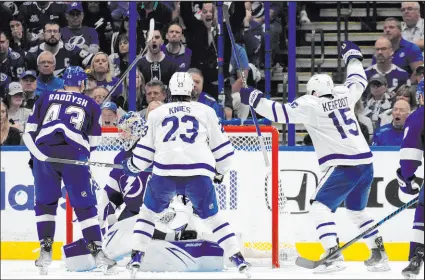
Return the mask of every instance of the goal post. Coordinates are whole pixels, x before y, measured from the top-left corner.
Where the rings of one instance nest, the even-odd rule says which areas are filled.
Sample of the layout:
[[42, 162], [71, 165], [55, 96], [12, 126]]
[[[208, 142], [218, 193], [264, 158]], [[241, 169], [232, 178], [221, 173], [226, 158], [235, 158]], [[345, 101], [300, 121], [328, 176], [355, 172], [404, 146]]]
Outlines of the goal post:
[[[265, 258], [270, 259], [270, 267], [279, 268], [283, 250], [290, 248], [295, 251], [295, 245], [290, 242], [283, 242], [278, 238], [284, 234], [279, 229], [279, 220], [286, 202], [279, 178], [279, 162], [278, 157], [279, 145], [278, 141], [279, 135], [278, 130], [272, 126], [260, 126], [261, 131], [271, 165], [268, 169], [264, 162], [259, 139], [254, 126], [223, 126], [235, 150], [234, 162], [230, 172], [225, 177], [222, 184], [216, 186], [217, 201], [221, 212], [225, 212], [225, 216], [232, 225], [235, 232], [239, 234], [244, 256], [248, 258]], [[93, 161], [112, 162], [121, 147], [118, 129], [114, 128], [103, 128], [101, 145], [93, 153], [91, 157]], [[66, 207], [66, 243], [74, 241], [74, 237], [79, 231], [79, 226], [73, 227], [73, 211], [67, 198]], [[93, 179], [101, 189], [105, 185], [111, 168], [91, 167]]]

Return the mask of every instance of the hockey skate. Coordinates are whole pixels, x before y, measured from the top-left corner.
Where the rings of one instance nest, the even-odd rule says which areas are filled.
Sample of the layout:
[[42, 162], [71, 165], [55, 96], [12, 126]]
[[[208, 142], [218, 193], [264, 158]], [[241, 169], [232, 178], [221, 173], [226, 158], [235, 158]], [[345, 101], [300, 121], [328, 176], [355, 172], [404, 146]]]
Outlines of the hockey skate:
[[251, 278], [251, 274], [250, 274], [249, 270], [251, 266], [248, 262], [246, 262], [240, 251], [229, 258], [232, 263], [234, 263], [236, 267], [237, 267], [239, 272], [244, 274], [249, 278]]
[[87, 248], [95, 259], [95, 263], [97, 267], [102, 269], [104, 274], [107, 275], [116, 274], [118, 273], [117, 268], [117, 262], [107, 257], [101, 248], [101, 246], [96, 245], [94, 241], [92, 241], [87, 244]]
[[144, 256], [144, 253], [139, 251], [133, 250], [132, 249], [131, 259], [129, 263], [126, 266], [127, 269], [130, 270], [130, 275], [133, 280], [136, 277], [137, 273], [141, 266], [142, 260]]
[[385, 251], [385, 249], [383, 243], [382, 237], [379, 237], [375, 239], [375, 243], [378, 247], [372, 249], [370, 258], [364, 262], [366, 266], [368, 271], [373, 272], [378, 272], [389, 271], [390, 269], [388, 262], [388, 257]]
[[[346, 267], [344, 264], [344, 258], [340, 251], [339, 253], [335, 255], [316, 268], [315, 267], [314, 273], [321, 274], [329, 273], [332, 272], [336, 272], [344, 270]], [[329, 249], [324, 253], [321, 255], [321, 259], [322, 259], [339, 249], [338, 245], [335, 246]]]
[[410, 259], [410, 263], [409, 264], [406, 268], [402, 270], [402, 275], [403, 275], [405, 279], [416, 279], [416, 278], [419, 274], [423, 264], [424, 254], [424, 247], [422, 246], [418, 246], [415, 251], [415, 255]]
[[52, 249], [53, 239], [47, 236], [44, 240], [44, 245], [41, 246], [40, 254], [39, 258], [35, 261], [35, 265], [39, 268], [39, 273], [42, 275], [47, 275], [48, 273], [48, 268], [50, 265], [52, 261]]

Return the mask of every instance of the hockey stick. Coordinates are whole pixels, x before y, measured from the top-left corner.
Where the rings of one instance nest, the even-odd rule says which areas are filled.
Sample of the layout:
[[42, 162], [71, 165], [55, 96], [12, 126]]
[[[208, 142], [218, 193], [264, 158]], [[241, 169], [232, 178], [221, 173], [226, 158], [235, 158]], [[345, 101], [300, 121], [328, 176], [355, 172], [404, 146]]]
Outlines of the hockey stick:
[[296, 261], [296, 265], [309, 269], [313, 269], [319, 266], [324, 263], [328, 260], [360, 239], [371, 232], [375, 229], [380, 226], [384, 223], [404, 210], [418, 202], [418, 196], [402, 206], [392, 213], [364, 232], [357, 236], [353, 239], [341, 247], [324, 258], [318, 261], [313, 261], [302, 257], [298, 257]]
[[122, 83], [128, 74], [139, 61], [145, 54], [148, 48], [148, 43], [152, 40], [155, 24], [155, 22], [153, 18], [151, 18], [148, 36], [146, 40], [146, 45], [144, 49], [127, 68], [124, 72], [121, 77], [117, 82], [111, 89], [105, 98], [101, 105], [106, 102], [109, 98]]
[[[222, 8], [223, 10], [223, 15], [225, 19], [228, 32], [232, 47], [233, 53], [237, 67], [237, 71], [239, 71], [242, 78], [243, 87], [248, 89], [248, 86], [246, 80], [245, 74], [240, 68], [239, 58], [237, 53], [235, 40], [233, 36], [232, 30], [230, 25], [228, 5], [224, 4]], [[266, 166], [266, 167], [270, 167], [270, 163], [267, 154], [265, 146], [263, 137], [261, 133], [255, 111], [252, 106], [250, 106], [251, 116], [252, 114], [253, 121], [255, 125], [258, 137], [263, 155]]]

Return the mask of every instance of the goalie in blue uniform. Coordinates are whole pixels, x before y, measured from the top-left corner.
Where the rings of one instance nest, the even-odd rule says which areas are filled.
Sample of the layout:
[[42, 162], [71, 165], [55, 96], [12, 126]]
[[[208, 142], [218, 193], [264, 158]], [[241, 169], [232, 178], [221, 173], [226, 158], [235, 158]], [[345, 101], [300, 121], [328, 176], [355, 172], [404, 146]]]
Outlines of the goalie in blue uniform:
[[419, 201], [415, 213], [413, 225], [413, 232], [412, 239], [410, 243], [409, 264], [402, 272], [403, 276], [407, 279], [414, 279], [420, 272], [423, 265], [424, 251], [424, 191], [423, 184], [420, 190], [418, 185], [414, 183], [416, 170], [422, 165], [423, 154], [424, 150], [424, 101], [423, 78], [422, 81], [422, 88], [419, 88], [417, 94], [420, 107], [407, 118], [404, 130], [404, 137], [400, 152], [400, 167], [397, 171], [397, 176], [401, 190], [405, 193], [413, 195], [419, 193]]
[[35, 263], [41, 274], [47, 274], [49, 266], [52, 260], [52, 247], [55, 231], [55, 218], [59, 200], [62, 196], [61, 189], [61, 183], [63, 179], [72, 206], [80, 224], [87, 248], [94, 257], [96, 266], [104, 268], [104, 274], [115, 273], [116, 262], [108, 258], [101, 249], [101, 235], [97, 213], [97, 202], [95, 194], [90, 182], [89, 166], [69, 165], [46, 162], [48, 157], [78, 160], [88, 160], [90, 153], [96, 146], [101, 134], [101, 129], [99, 124], [100, 108], [91, 98], [81, 93], [85, 87], [87, 77], [82, 68], [78, 67], [68, 67], [63, 74], [64, 86], [64, 91], [48, 92], [36, 101], [32, 114], [29, 118], [23, 138], [33, 160], [33, 171], [35, 190], [35, 204], [34, 208], [37, 222], [37, 230], [41, 247], [40, 256]]

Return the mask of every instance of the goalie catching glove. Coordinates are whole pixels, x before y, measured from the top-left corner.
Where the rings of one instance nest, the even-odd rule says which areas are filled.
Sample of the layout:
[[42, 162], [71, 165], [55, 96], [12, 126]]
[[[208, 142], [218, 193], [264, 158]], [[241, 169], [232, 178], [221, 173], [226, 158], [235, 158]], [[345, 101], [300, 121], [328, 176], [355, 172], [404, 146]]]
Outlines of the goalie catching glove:
[[136, 167], [132, 162], [132, 158], [130, 157], [122, 162], [123, 170], [124, 174], [128, 176], [134, 177], [138, 176], [141, 171], [141, 170]]
[[363, 57], [360, 49], [356, 44], [352, 42], [347, 40], [346, 42], [345, 40], [341, 46], [340, 53], [345, 63], [345, 65], [347, 65], [351, 59], [355, 58], [361, 61], [363, 60]]

